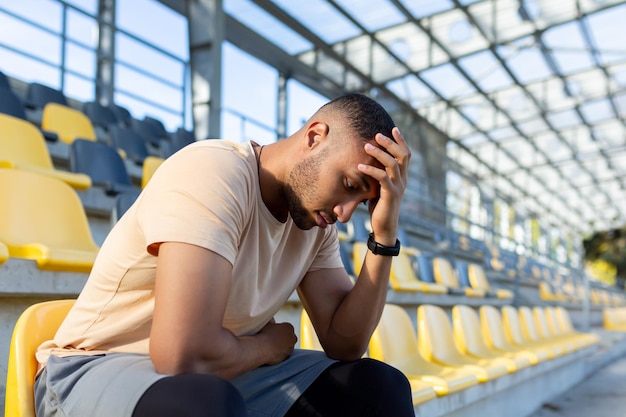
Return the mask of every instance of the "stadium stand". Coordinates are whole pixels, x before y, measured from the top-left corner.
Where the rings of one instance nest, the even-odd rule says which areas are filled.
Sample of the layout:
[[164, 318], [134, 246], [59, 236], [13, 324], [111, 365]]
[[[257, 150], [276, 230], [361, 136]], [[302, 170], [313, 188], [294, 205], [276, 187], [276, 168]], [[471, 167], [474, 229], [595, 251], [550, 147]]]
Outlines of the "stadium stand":
[[110, 145], [111, 145], [110, 128], [113, 126], [118, 125], [118, 120], [114, 112], [108, 107], [94, 101], [93, 101], [83, 103], [82, 109], [83, 113], [90, 119], [96, 134], [97, 139]]
[[119, 125], [129, 128], [132, 128], [133, 118], [129, 110], [125, 107], [115, 103], [113, 103], [108, 106], [114, 114], [116, 118]]
[[454, 341], [460, 353], [469, 356], [479, 359], [490, 359], [501, 358], [506, 365], [509, 372], [515, 372], [530, 366], [531, 362], [527, 355], [517, 352], [504, 352], [491, 349], [486, 343], [481, 331], [480, 319], [478, 313], [470, 307], [465, 305], [458, 305], [453, 307], [452, 312], [452, 317], [454, 337]]
[[10, 83], [8, 78], [4, 72], [0, 71], [0, 88], [8, 90], [12, 90], [11, 89]]
[[124, 151], [126, 158], [138, 165], [142, 166], [144, 165], [144, 161], [149, 155], [148, 148], [143, 138], [136, 131], [120, 126], [111, 126], [110, 131], [111, 143], [113, 147]]
[[608, 307], [603, 309], [603, 325], [605, 329], [613, 331], [626, 331], [626, 307], [612, 308]]
[[139, 190], [133, 191], [128, 190], [118, 193], [115, 197], [115, 202], [112, 208], [111, 213], [111, 225], [115, 224], [134, 203], [139, 195], [140, 191]]
[[369, 356], [387, 363], [398, 368], [411, 380], [418, 380], [430, 384], [439, 397], [462, 391], [479, 383], [478, 377], [472, 372], [465, 368], [444, 366], [425, 360], [418, 348], [417, 335], [407, 311], [400, 306], [392, 304], [386, 304], [380, 321], [369, 342]]
[[151, 155], [150, 155], [145, 158], [143, 163], [142, 170], [141, 189], [145, 188], [149, 181], [160, 165], [164, 162], [163, 158]]
[[303, 308], [301, 312], [300, 325], [300, 348], [305, 349], [323, 351], [323, 348], [318, 338], [309, 316]]
[[41, 343], [52, 338], [63, 320], [73, 305], [75, 300], [65, 300], [48, 301], [34, 304], [26, 309], [20, 316], [14, 328], [11, 340], [7, 374], [5, 409], [5, 417], [35, 417], [35, 413], [33, 387], [38, 366], [35, 356], [35, 351]]
[[508, 338], [510, 342], [517, 346], [530, 349], [534, 351], [538, 350], [547, 354], [549, 359], [555, 358], [564, 354], [566, 352], [563, 348], [550, 343], [546, 343], [539, 341], [538, 337], [534, 331], [532, 335], [527, 335], [528, 329], [534, 330], [532, 323], [532, 316], [526, 315], [525, 320], [523, 325], [519, 312], [513, 306], [506, 306], [502, 308], [502, 316], [505, 329]]
[[81, 190], [88, 189], [91, 185], [91, 180], [86, 174], [74, 173], [55, 168], [44, 138], [40, 131], [30, 122], [7, 115], [0, 114], [0, 168], [11, 168], [29, 171], [60, 179], [76, 189]]
[[88, 272], [92, 266], [99, 248], [93, 241], [87, 217], [76, 191], [60, 180], [39, 174], [13, 169], [0, 169], [0, 240], [7, 245], [11, 257], [30, 259], [35, 260], [39, 268], [45, 270]]
[[47, 104], [54, 103], [64, 106], [68, 106], [68, 99], [62, 91], [41, 83], [35, 82], [28, 83], [25, 99], [25, 107], [28, 120], [40, 126], [42, 123], [44, 109]]
[[23, 103], [16, 93], [12, 91], [9, 87], [4, 87], [0, 86], [0, 113], [7, 114], [24, 120], [28, 120], [26, 114]]
[[534, 350], [529, 347], [525, 347], [521, 344], [516, 345], [510, 341], [506, 334], [500, 311], [495, 306], [480, 306], [479, 313], [481, 324], [481, 332], [487, 346], [496, 351], [504, 353], [512, 353], [527, 357], [532, 365], [542, 362], [549, 359], [548, 351], [542, 350]]
[[44, 130], [56, 133], [62, 142], [69, 145], [76, 139], [80, 139], [93, 141], [97, 140], [96, 134], [92, 124], [88, 117], [83, 113], [66, 105], [62, 105], [57, 103], [47, 103], [43, 109], [41, 126]]
[[0, 242], [0, 264], [4, 263], [5, 262], [9, 259], [9, 252], [7, 246], [2, 242]]
[[508, 373], [507, 361], [500, 358], [475, 358], [462, 354], [457, 347], [454, 340], [454, 332], [449, 317], [443, 308], [435, 305], [420, 305], [417, 310], [418, 334], [418, 344], [421, 354], [428, 360], [446, 366], [460, 367], [474, 373], [480, 382], [484, 382], [498, 378]]
[[432, 264], [435, 281], [441, 285], [446, 286], [450, 294], [462, 294], [468, 297], [485, 297], [485, 290], [481, 289], [475, 289], [468, 286], [461, 286], [461, 285], [454, 269], [450, 261], [442, 256], [434, 256], [432, 259]]

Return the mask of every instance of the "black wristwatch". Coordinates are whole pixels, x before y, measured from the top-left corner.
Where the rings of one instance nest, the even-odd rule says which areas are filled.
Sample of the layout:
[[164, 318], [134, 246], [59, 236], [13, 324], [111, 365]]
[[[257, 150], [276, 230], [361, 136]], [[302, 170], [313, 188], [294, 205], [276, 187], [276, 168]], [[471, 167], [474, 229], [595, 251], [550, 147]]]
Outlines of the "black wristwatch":
[[373, 253], [377, 255], [388, 256], [398, 256], [400, 252], [400, 242], [397, 238], [395, 246], [388, 246], [382, 245], [375, 241], [374, 238], [373, 233], [370, 233], [368, 238], [367, 245], [368, 249]]

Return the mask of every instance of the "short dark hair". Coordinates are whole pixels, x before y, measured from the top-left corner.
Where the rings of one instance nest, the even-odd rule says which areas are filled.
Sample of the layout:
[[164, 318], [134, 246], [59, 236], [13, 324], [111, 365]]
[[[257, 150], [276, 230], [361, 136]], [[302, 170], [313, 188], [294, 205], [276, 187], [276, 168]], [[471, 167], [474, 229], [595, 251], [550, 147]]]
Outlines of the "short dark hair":
[[347, 122], [349, 127], [355, 131], [359, 136], [366, 140], [372, 140], [375, 136], [379, 132], [388, 137], [393, 139], [392, 130], [396, 125], [388, 113], [378, 102], [365, 95], [357, 93], [350, 93], [337, 98], [322, 106], [322, 109], [326, 108], [331, 111], [338, 111]]

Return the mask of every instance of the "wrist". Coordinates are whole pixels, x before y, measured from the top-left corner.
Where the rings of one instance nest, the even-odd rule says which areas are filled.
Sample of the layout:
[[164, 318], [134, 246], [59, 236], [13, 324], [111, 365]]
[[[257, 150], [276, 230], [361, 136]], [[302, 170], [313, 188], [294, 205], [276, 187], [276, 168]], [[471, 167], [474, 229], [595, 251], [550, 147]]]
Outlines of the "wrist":
[[370, 251], [376, 255], [387, 256], [397, 256], [400, 251], [400, 241], [396, 238], [393, 245], [388, 245], [377, 241], [373, 233], [370, 233], [367, 242], [367, 246]]

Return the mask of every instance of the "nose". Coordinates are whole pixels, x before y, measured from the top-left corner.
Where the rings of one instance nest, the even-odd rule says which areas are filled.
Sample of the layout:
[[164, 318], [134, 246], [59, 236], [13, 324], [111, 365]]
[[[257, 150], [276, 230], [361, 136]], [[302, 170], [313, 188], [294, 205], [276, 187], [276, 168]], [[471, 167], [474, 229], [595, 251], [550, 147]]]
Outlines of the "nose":
[[352, 215], [358, 206], [361, 201], [353, 200], [349, 200], [342, 203], [335, 204], [333, 211], [338, 221], [345, 223], [349, 221]]

